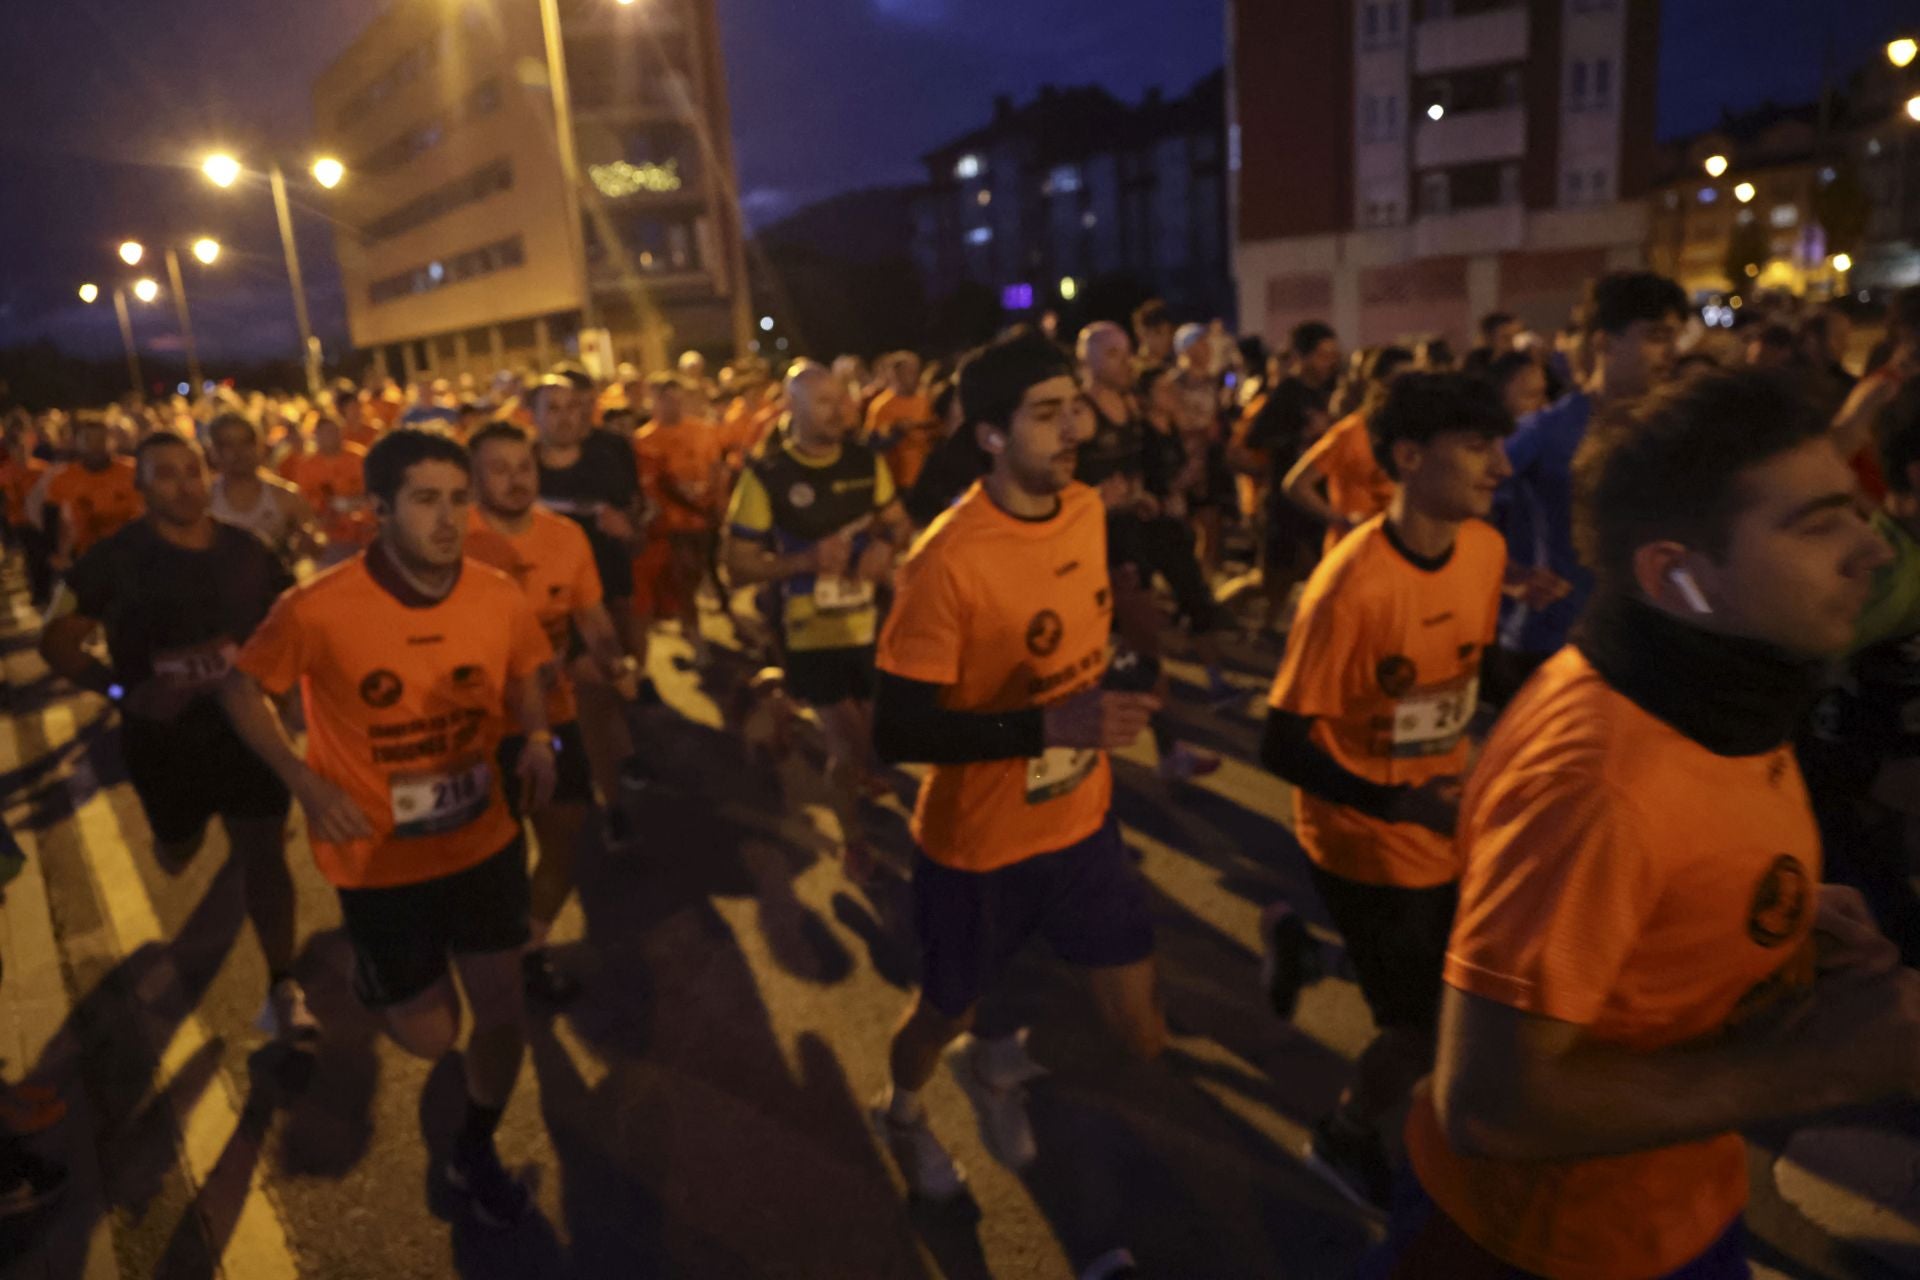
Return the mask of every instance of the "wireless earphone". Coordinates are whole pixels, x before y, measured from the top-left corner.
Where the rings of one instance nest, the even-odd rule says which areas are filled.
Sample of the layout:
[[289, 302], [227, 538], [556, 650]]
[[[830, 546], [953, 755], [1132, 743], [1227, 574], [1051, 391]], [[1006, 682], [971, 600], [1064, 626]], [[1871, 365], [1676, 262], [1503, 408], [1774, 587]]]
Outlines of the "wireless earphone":
[[997, 431], [988, 431], [986, 438], [986, 448], [991, 452], [998, 453], [1004, 450], [1006, 442], [1005, 435]]
[[1674, 567], [1668, 574], [1669, 580], [1695, 613], [1704, 615], [1711, 614], [1713, 610], [1691, 573], [1685, 567]]

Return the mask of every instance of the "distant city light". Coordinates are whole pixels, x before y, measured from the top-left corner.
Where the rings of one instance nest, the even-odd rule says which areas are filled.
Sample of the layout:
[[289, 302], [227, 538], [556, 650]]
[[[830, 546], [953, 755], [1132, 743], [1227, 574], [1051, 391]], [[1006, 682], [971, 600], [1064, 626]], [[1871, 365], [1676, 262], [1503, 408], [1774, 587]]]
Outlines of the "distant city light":
[[1905, 106], [1907, 115], [1913, 120], [1920, 121], [1920, 95], [1908, 99]]
[[137, 299], [143, 303], [152, 303], [158, 295], [159, 288], [156, 282], [149, 278], [142, 278], [135, 283], [133, 291]]
[[1911, 64], [1920, 52], [1920, 44], [1913, 38], [1902, 37], [1891, 41], [1886, 47], [1887, 59], [1897, 68], [1905, 68]]
[[1032, 308], [1034, 297], [1034, 289], [1030, 283], [1017, 283], [1004, 286], [1002, 294], [1002, 306], [1005, 311], [1023, 311]]
[[956, 163], [954, 171], [955, 177], [960, 180], [971, 180], [977, 178], [981, 171], [981, 162], [978, 156], [973, 154], [967, 154], [960, 157]]
[[192, 246], [192, 252], [196, 259], [205, 265], [212, 265], [217, 259], [221, 251], [221, 245], [210, 237], [203, 237], [196, 240]]
[[1070, 275], [1060, 280], [1058, 289], [1060, 297], [1064, 300], [1071, 301], [1077, 296], [1079, 285], [1076, 279]]
[[338, 186], [343, 179], [346, 171], [343, 163], [334, 157], [320, 157], [315, 160], [311, 167], [312, 176], [323, 188], [332, 189]]
[[677, 171], [678, 159], [670, 159], [663, 163], [636, 165], [624, 161], [588, 166], [589, 178], [600, 193], [609, 198], [621, 198], [643, 192], [666, 193], [680, 190], [684, 182]]
[[190, 394], [191, 388], [188, 382], [183, 381], [177, 384], [176, 390], [178, 395], [185, 396]]
[[1739, 202], [1744, 204], [1752, 201], [1756, 194], [1756, 187], [1751, 182], [1741, 182], [1734, 189], [1734, 195]]
[[78, 290], [78, 295], [83, 303], [91, 304], [97, 300], [99, 293], [97, 285], [90, 283], [83, 283]]
[[119, 246], [118, 253], [123, 262], [130, 266], [136, 265], [142, 260], [144, 253], [143, 247], [140, 243], [132, 241], [126, 241]]
[[990, 204], [992, 199], [992, 192], [987, 189], [981, 189], [976, 196], [976, 203], [980, 206], [984, 207]]
[[759, 325], [762, 332], [770, 332], [774, 327], [775, 323], [773, 317], [769, 315], [764, 315], [760, 318]]
[[202, 165], [202, 173], [216, 185], [224, 188], [231, 187], [237, 180], [241, 172], [241, 167], [237, 159], [226, 153], [214, 153], [205, 158]]
[[1715, 203], [1718, 194], [1716, 189], [1711, 187], [1702, 187], [1698, 193], [1698, 199], [1700, 203], [1707, 204]]
[[1729, 162], [1726, 156], [1721, 154], [1715, 154], [1707, 158], [1704, 163], [1705, 172], [1711, 177], [1717, 178], [1723, 176], [1729, 167]]
[[[1831, 265], [1836, 272], [1844, 274], [1852, 269], [1853, 261], [1850, 255], [1843, 252], [1834, 255], [1831, 260]], [[1909, 60], [1912, 56], [1910, 51]], [[1906, 42], [1911, 45], [1911, 41]]]
[[789, 345], [788, 340], [784, 337], [776, 340], [776, 349], [780, 351], [784, 351], [788, 349]]
[[1092, 229], [1097, 225], [1098, 219], [1097, 214], [1092, 211], [1088, 211], [1082, 214], [1081, 223], [1082, 227], [1086, 229]]
[[1429, 120], [1437, 122], [1443, 119], [1446, 113], [1445, 107], [1439, 103], [1434, 103], [1429, 106], [1426, 113]]
[[981, 226], [969, 230], [966, 234], [967, 243], [978, 246], [988, 244], [993, 239], [993, 233], [991, 227]]

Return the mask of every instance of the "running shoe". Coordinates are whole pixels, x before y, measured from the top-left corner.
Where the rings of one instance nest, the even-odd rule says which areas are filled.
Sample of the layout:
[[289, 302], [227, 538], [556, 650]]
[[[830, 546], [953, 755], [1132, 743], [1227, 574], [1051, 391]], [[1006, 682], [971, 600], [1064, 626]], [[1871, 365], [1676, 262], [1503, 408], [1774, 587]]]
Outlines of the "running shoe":
[[1300, 991], [1309, 982], [1323, 976], [1318, 945], [1302, 919], [1286, 901], [1280, 899], [1263, 910], [1259, 927], [1262, 949], [1260, 980], [1270, 1006], [1278, 1017], [1290, 1020], [1297, 1008]]
[[1377, 1131], [1353, 1126], [1335, 1114], [1316, 1125], [1303, 1154], [1305, 1166], [1355, 1205], [1364, 1209], [1384, 1212], [1391, 1204], [1392, 1174], [1381, 1137]]
[[[993, 1158], [1010, 1169], [1020, 1170], [1031, 1164], [1037, 1156], [1037, 1147], [1026, 1103], [1026, 1090], [1018, 1080], [1004, 1083], [990, 1079], [984, 1068], [981, 1042], [969, 1034], [957, 1041], [944, 1052], [947, 1065], [975, 1108], [983, 1143]], [[1045, 1070], [1027, 1059], [1028, 1064], [1040, 1074]]]
[[1132, 1280], [1141, 1274], [1134, 1256], [1126, 1248], [1116, 1248], [1096, 1258], [1081, 1274], [1079, 1280]]
[[303, 989], [295, 979], [290, 977], [281, 979], [272, 986], [255, 1025], [278, 1041], [289, 1042], [308, 1041], [319, 1037], [320, 1025], [308, 1007]]
[[1159, 760], [1158, 770], [1161, 780], [1168, 782], [1186, 782], [1210, 775], [1222, 767], [1222, 759], [1219, 755], [1199, 750], [1182, 741]]
[[912, 1123], [901, 1123], [890, 1116], [883, 1096], [871, 1111], [872, 1122], [898, 1165], [912, 1195], [932, 1201], [946, 1201], [958, 1196], [965, 1188], [965, 1175], [932, 1132], [924, 1113]]
[[456, 1152], [447, 1161], [444, 1171], [449, 1184], [457, 1191], [467, 1196], [474, 1219], [490, 1229], [503, 1230], [518, 1224], [528, 1216], [531, 1206], [531, 1197], [525, 1185], [505, 1168], [492, 1144]]
[[23, 1137], [44, 1132], [58, 1124], [67, 1115], [67, 1105], [55, 1090], [39, 1084], [22, 1084], [13, 1086], [0, 1086], [0, 1133]]
[[527, 994], [538, 1002], [554, 1007], [560, 1007], [569, 1003], [581, 993], [582, 985], [559, 966], [548, 948], [540, 947], [527, 951], [522, 958], [523, 978]]
[[1225, 710], [1244, 703], [1250, 695], [1248, 691], [1230, 682], [1218, 667], [1207, 670], [1208, 684], [1204, 699], [1207, 704], [1217, 710]]
[[0, 1150], [0, 1221], [26, 1215], [53, 1204], [61, 1197], [69, 1181], [66, 1169], [18, 1145], [10, 1144]]

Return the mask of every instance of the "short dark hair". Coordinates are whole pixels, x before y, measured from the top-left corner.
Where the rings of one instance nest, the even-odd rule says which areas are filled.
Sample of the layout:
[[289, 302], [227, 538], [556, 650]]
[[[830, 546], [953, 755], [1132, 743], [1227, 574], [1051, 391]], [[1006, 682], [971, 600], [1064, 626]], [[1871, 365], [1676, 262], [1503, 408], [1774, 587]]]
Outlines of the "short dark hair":
[[1058, 347], [1032, 331], [998, 339], [975, 352], [962, 364], [959, 374], [960, 395], [968, 426], [985, 423], [1006, 432], [1028, 389], [1055, 377], [1074, 377], [1074, 364]]
[[1670, 316], [1684, 316], [1689, 308], [1685, 293], [1672, 279], [1650, 271], [1617, 271], [1600, 276], [1591, 283], [1585, 310], [1588, 331], [1619, 334], [1638, 321], [1657, 321]]
[[1455, 432], [1471, 432], [1491, 437], [1504, 437], [1513, 431], [1513, 421], [1493, 388], [1481, 379], [1458, 372], [1405, 371], [1392, 380], [1383, 401], [1366, 422], [1377, 463], [1394, 479], [1400, 479], [1392, 458], [1393, 445], [1405, 441], [1424, 445], [1440, 435]]
[[240, 413], [229, 411], [218, 414], [209, 424], [207, 430], [207, 438], [211, 441], [217, 443], [219, 435], [223, 430], [236, 427], [245, 431], [258, 442], [261, 438], [260, 428], [252, 419]]
[[1540, 368], [1539, 363], [1531, 353], [1523, 351], [1510, 351], [1488, 362], [1482, 375], [1497, 393], [1503, 393], [1510, 382], [1520, 374], [1531, 368]]
[[1305, 357], [1310, 354], [1326, 341], [1337, 337], [1335, 330], [1323, 321], [1311, 320], [1298, 324], [1291, 332], [1289, 344], [1290, 348], [1296, 355]]
[[468, 450], [447, 436], [414, 428], [402, 428], [385, 433], [369, 448], [364, 464], [364, 483], [367, 494], [392, 505], [411, 468], [423, 462], [445, 461], [465, 470], [471, 468]]
[[1776, 371], [1702, 369], [1631, 401], [1613, 405], [1594, 422], [1574, 459], [1573, 533], [1582, 561], [1593, 570], [1602, 590], [1619, 593], [1632, 590], [1634, 553], [1649, 542], [1671, 539], [1718, 557], [1725, 553], [1733, 525], [1744, 505], [1738, 479], [1746, 470], [1825, 435], [1828, 425], [1801, 380]]
[[504, 420], [495, 420], [484, 425], [471, 434], [466, 447], [470, 457], [476, 458], [483, 445], [496, 441], [509, 441], [531, 446], [532, 439], [528, 432], [517, 424]]
[[1483, 316], [1479, 323], [1479, 331], [1484, 342], [1491, 342], [1496, 331], [1505, 325], [1516, 322], [1516, 318], [1513, 314], [1503, 311], [1494, 311]]
[[564, 380], [578, 390], [591, 391], [595, 389], [595, 380], [584, 368], [575, 364], [563, 362], [554, 366], [547, 377], [543, 382], [558, 379]]
[[138, 443], [133, 452], [136, 484], [144, 484], [147, 480], [147, 460], [150, 455], [164, 448], [177, 447], [198, 451], [194, 441], [172, 430], [162, 429], [154, 432]]
[[1798, 345], [1793, 330], [1785, 324], [1775, 322], [1763, 325], [1757, 334], [1752, 335], [1752, 340], [1756, 340], [1764, 346], [1792, 352]]
[[1415, 354], [1409, 349], [1400, 345], [1389, 344], [1372, 350], [1367, 356], [1364, 368], [1364, 377], [1370, 382], [1386, 382], [1415, 361]]
[[1920, 462], [1920, 380], [1909, 380], [1883, 412], [1875, 428], [1875, 438], [1886, 483], [1893, 492], [1909, 494], [1915, 491], [1909, 472], [1914, 463]]
[[1134, 310], [1131, 317], [1133, 328], [1136, 333], [1149, 329], [1173, 325], [1173, 320], [1167, 304], [1162, 299], [1154, 298], [1144, 302]]

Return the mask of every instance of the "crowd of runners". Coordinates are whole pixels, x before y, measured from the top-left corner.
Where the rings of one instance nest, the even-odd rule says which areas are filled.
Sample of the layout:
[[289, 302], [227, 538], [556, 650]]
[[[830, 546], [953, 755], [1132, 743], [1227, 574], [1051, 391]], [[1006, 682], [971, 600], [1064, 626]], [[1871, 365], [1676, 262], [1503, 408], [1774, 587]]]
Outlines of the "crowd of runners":
[[[1817, 310], [1722, 338], [1663, 277], [1623, 271], [1594, 280], [1566, 329], [1541, 336], [1496, 313], [1459, 358], [1441, 341], [1350, 350], [1326, 323], [1300, 323], [1272, 353], [1152, 304], [1061, 341], [1022, 327], [947, 362], [903, 352], [772, 370], [757, 359], [595, 379], [576, 366], [400, 387], [337, 382], [315, 400], [219, 392], [196, 402], [6, 416], [0, 490], [53, 672], [117, 707], [118, 744], [163, 864], [192, 859], [219, 818], [268, 970], [264, 1025], [289, 1042], [324, 1036], [298, 984], [288, 819], [295, 803], [353, 949], [355, 990], [402, 1049], [432, 1061], [459, 1052], [468, 1106], [444, 1173], [483, 1224], [511, 1227], [531, 1204], [493, 1145], [523, 1060], [528, 1001], [564, 1006], [580, 983], [545, 947], [582, 851], [645, 844], [633, 807], [675, 748], [650, 637], [678, 632], [671, 654], [698, 673], [741, 668], [727, 710], [749, 761], [788, 750], [799, 725], [816, 733], [849, 881], [907, 878], [920, 987], [893, 1032], [872, 1122], [913, 1196], [945, 1200], [966, 1187], [920, 1096], [943, 1063], [968, 1091], [993, 1158], [1019, 1169], [1036, 1158], [1023, 1089], [1041, 1070], [995, 1000], [1007, 963], [1037, 938], [1075, 967], [1120, 1045], [1177, 1076], [1186, 1060], [1160, 1001], [1149, 891], [1114, 818], [1111, 754], [1150, 737], [1170, 804], [1221, 764], [1165, 716], [1170, 658], [1191, 661], [1210, 705], [1264, 719], [1260, 761], [1292, 788], [1295, 837], [1377, 1030], [1301, 1158], [1387, 1230], [1362, 1272], [1375, 1278], [1744, 1276], [1745, 1128], [1920, 1093], [1920, 921], [1911, 872], [1920, 779], [1920, 290], [1894, 299], [1885, 338], [1855, 374], [1843, 314]], [[0, 1207], [19, 1212], [57, 1195], [62, 1175], [25, 1141], [58, 1101], [13, 1090], [0, 1110]], [[1260, 998], [1288, 1018], [1302, 982], [1330, 966], [1294, 901], [1264, 911]], [[910, 860], [869, 837], [867, 807], [895, 790], [897, 764], [919, 770]], [[1267, 706], [1230, 677], [1264, 654]], [[1087, 1275], [1134, 1275], [1123, 1239]]]

